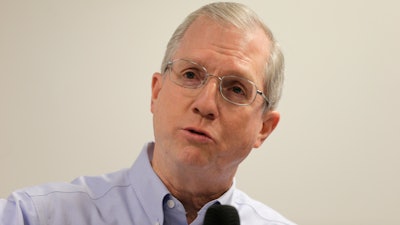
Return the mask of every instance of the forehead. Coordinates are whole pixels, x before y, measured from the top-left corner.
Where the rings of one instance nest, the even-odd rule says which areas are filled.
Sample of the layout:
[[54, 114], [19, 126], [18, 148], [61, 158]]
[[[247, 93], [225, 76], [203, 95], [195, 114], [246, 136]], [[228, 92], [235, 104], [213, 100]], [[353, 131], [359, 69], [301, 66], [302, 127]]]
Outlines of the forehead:
[[232, 25], [224, 24], [219, 23], [207, 17], [203, 16], [196, 19], [188, 28], [183, 37], [177, 50], [174, 55], [174, 59], [181, 58], [190, 59], [204, 65], [210, 73], [238, 73], [253, 81], [262, 81], [266, 65], [269, 54], [270, 42], [264, 31], [260, 28], [255, 28], [243, 30], [237, 28]]

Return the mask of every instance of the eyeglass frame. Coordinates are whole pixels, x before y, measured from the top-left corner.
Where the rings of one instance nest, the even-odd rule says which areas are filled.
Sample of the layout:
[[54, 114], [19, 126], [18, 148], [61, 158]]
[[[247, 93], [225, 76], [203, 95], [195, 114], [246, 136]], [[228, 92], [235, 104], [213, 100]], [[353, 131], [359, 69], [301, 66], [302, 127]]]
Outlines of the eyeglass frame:
[[[239, 76], [235, 75], [231, 75], [219, 76], [208, 73], [207, 69], [202, 65], [189, 59], [181, 58], [177, 58], [179, 59], [170, 60], [166, 63], [165, 64], [164, 75], [168, 69], [171, 74], [172, 70], [172, 66], [174, 62], [181, 60], [191, 63], [198, 66], [205, 72], [205, 76], [199, 86], [195, 87], [188, 87], [180, 84], [176, 82], [170, 78], [171, 81], [177, 85], [188, 89], [197, 89], [203, 87], [207, 82], [210, 77], [214, 77], [218, 79], [219, 81], [219, 90], [220, 94], [223, 98], [223, 99], [232, 104], [239, 106], [248, 106], [254, 103], [254, 102], [256, 98], [257, 94], [261, 96], [262, 96], [266, 103], [266, 108], [270, 105], [269, 101], [266, 95], [260, 90], [259, 90], [254, 82], [246, 78]], [[246, 80], [247, 81], [254, 86], [256, 91], [256, 95], [254, 95], [254, 98], [248, 103], [238, 103], [233, 101], [229, 99], [223, 94], [222, 87], [222, 81], [224, 77], [235, 77]]]

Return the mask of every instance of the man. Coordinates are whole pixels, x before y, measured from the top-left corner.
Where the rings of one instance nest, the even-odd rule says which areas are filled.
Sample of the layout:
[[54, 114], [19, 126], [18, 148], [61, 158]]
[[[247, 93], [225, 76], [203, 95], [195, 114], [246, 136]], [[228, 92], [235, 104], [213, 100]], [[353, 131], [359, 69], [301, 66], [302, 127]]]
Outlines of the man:
[[203, 224], [205, 213], [209, 207], [216, 204], [231, 205], [237, 209], [242, 224], [293, 224], [276, 212], [261, 203], [251, 199], [247, 195], [235, 188], [234, 176], [239, 165], [253, 149], [260, 146], [277, 125], [280, 117], [278, 112], [274, 111], [280, 96], [283, 72], [283, 57], [271, 33], [253, 12], [243, 5], [232, 3], [215, 3], [205, 6], [189, 15], [186, 19], [176, 30], [169, 42], [160, 73], [153, 73], [152, 86], [151, 111], [153, 115], [155, 142], [145, 145], [140, 155], [132, 168], [99, 177], [81, 177], [69, 184], [56, 183], [29, 188], [14, 192], [7, 200], [0, 200], [0, 225], [27, 224], [97, 224], [132, 224], [136, 225], [153, 224], [175, 225], [184, 224]]

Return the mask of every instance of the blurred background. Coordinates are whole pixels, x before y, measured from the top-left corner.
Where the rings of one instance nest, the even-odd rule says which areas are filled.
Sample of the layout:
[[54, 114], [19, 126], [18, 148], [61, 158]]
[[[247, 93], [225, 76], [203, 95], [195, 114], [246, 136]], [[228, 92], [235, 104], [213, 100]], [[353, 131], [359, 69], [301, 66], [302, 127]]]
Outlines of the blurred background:
[[[399, 128], [400, 124], [400, 70], [398, 65], [400, 49], [399, 2], [394, 0], [369, 1], [353, 0], [320, 1], [314, 0], [248, 1], [240, 1], [253, 8], [271, 29], [282, 46], [286, 59], [286, 82], [282, 100], [278, 109], [282, 116], [279, 126], [262, 147], [255, 150], [241, 166], [237, 175], [237, 185], [251, 196], [263, 202], [299, 224], [317, 225], [356, 224], [370, 225], [381, 224], [400, 224], [400, 162]], [[145, 142], [153, 140], [150, 106], [150, 87], [152, 74], [159, 70], [166, 44], [173, 31], [188, 13], [211, 1], [166, 1], [44, 0], [31, 1], [13, 0], [0, 0], [0, 197], [6, 197], [15, 189], [52, 181], [69, 181], [81, 175], [98, 175], [131, 166]]]

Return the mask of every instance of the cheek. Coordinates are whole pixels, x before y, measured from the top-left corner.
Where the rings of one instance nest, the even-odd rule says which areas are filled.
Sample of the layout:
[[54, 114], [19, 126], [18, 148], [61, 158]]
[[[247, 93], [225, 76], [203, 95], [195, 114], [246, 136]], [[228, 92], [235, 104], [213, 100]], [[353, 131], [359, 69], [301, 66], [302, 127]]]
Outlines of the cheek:
[[182, 119], [182, 117], [187, 111], [185, 107], [186, 104], [180, 93], [175, 90], [167, 81], [163, 87], [160, 91], [157, 99], [154, 103], [153, 108], [153, 124], [155, 127], [155, 132], [163, 130], [167, 130], [166, 133], [171, 132], [171, 130], [175, 128], [176, 124]]
[[171, 116], [172, 112], [170, 111], [174, 108], [170, 106], [173, 105], [171, 101], [171, 97], [169, 97], [168, 88], [165, 84], [162, 89], [160, 91], [156, 100], [153, 102], [152, 107], [153, 118], [154, 134], [156, 138], [163, 134], [163, 130], [167, 130], [170, 126], [168, 126], [168, 121], [172, 121]]
[[226, 118], [224, 123], [221, 125], [224, 130], [224, 139], [227, 143], [225, 144], [232, 146], [232, 148], [238, 148], [237, 152], [238, 151], [243, 151], [251, 149], [256, 140], [257, 136], [257, 132], [260, 128], [261, 121], [260, 123], [253, 117], [249, 116], [245, 113], [235, 113], [240, 116], [236, 116], [231, 118]]
[[157, 100], [154, 103], [154, 111], [153, 113], [158, 117], [162, 117], [169, 113], [170, 113], [170, 111], [174, 109], [175, 104], [174, 103], [176, 100], [176, 96], [174, 96], [174, 92], [172, 91], [170, 86], [168, 82], [165, 82], [163, 86], [160, 90], [158, 94]]
[[226, 127], [231, 130], [236, 132], [231, 132], [233, 133], [237, 133], [238, 135], [249, 136], [254, 136], [260, 125], [261, 124], [262, 124], [260, 120], [257, 120], [254, 114], [246, 111], [242, 111], [244, 112], [225, 113], [224, 115], [228, 114], [228, 118], [227, 116], [224, 120], [225, 120]]

